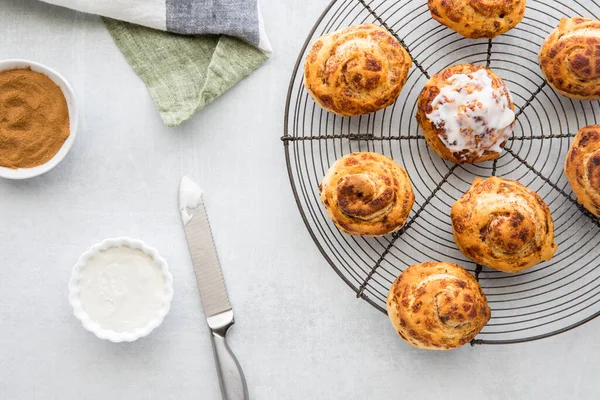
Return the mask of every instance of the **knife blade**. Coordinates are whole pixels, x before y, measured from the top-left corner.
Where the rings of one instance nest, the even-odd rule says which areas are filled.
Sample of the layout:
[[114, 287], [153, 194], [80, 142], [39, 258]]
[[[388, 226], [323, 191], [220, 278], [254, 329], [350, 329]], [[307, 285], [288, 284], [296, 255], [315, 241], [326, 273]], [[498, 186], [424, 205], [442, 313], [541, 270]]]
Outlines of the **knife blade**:
[[182, 220], [186, 237], [207, 322], [210, 329], [214, 355], [218, 373], [223, 400], [248, 400], [248, 391], [244, 375], [240, 365], [228, 344], [226, 338], [227, 331], [234, 323], [233, 311], [228, 296], [206, 209], [204, 204], [202, 191], [198, 185], [189, 178], [184, 175], [180, 185], [179, 201]]
[[[186, 207], [185, 213], [189, 213], [190, 217], [184, 227], [185, 232], [202, 301], [206, 316], [208, 318], [229, 310], [232, 310], [225, 285], [219, 260], [215, 247], [211, 230], [210, 225], [202, 197], [198, 197], [198, 204], [192, 209]], [[189, 183], [185, 186], [189, 187]]]

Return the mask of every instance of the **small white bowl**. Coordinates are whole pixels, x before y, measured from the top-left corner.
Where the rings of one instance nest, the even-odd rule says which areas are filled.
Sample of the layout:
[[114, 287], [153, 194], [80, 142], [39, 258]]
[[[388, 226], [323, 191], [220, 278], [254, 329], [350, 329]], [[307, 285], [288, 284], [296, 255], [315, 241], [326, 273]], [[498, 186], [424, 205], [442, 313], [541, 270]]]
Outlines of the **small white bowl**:
[[73, 90], [64, 77], [54, 70], [41, 64], [30, 61], [17, 59], [0, 61], [0, 71], [29, 68], [33, 71], [41, 73], [45, 75], [58, 85], [65, 97], [67, 103], [70, 123], [70, 132], [69, 136], [59, 151], [54, 157], [44, 164], [31, 168], [25, 168], [15, 169], [0, 167], [0, 177], [18, 180], [31, 178], [45, 173], [49, 171], [59, 164], [66, 156], [72, 148], [76, 137], [78, 124], [78, 111]]
[[[163, 322], [165, 316], [168, 314], [173, 296], [173, 278], [170, 273], [166, 262], [154, 248], [148, 246], [141, 241], [123, 237], [121, 238], [107, 239], [93, 246], [81, 256], [79, 260], [73, 269], [69, 285], [69, 301], [73, 308], [75, 316], [81, 321], [85, 329], [93, 333], [100, 339], [105, 339], [115, 343], [122, 342], [131, 342], [148, 335]], [[100, 252], [113, 247], [128, 247], [140, 250], [154, 260], [160, 268], [165, 282], [165, 296], [163, 299], [163, 306], [157, 313], [155, 317], [147, 323], [147, 325], [131, 332], [117, 332], [113, 330], [103, 328], [84, 311], [82, 303], [79, 297], [80, 289], [79, 283], [82, 270], [90, 260]]]

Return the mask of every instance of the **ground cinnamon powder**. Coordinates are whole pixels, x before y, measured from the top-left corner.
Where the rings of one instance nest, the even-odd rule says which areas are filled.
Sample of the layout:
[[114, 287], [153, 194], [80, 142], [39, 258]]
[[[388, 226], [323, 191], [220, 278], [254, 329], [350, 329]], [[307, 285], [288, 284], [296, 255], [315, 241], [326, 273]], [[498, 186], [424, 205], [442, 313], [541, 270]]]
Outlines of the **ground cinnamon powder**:
[[54, 157], [69, 136], [70, 132], [69, 116], [66, 100], [61, 90], [53, 81], [43, 74], [26, 69], [14, 69], [16, 70], [0, 71], [0, 166], [16, 169], [21, 168], [31, 168], [45, 163]]

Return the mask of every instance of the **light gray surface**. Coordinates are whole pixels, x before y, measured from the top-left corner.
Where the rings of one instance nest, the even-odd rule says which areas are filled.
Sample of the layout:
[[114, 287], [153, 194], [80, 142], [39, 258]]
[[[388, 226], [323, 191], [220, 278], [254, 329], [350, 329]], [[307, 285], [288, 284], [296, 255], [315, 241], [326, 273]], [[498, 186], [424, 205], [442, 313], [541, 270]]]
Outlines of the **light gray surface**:
[[[600, 362], [599, 320], [552, 339], [521, 345], [467, 348], [451, 352], [425, 352], [412, 349], [397, 338], [386, 317], [358, 299], [326, 264], [304, 228], [289, 187], [281, 141], [285, 97], [290, 73], [304, 38], [326, 2], [322, 0], [263, 1], [266, 25], [276, 54], [265, 66], [184, 125], [176, 129], [164, 127], [145, 88], [121, 56], [99, 19], [32, 1], [0, 0], [0, 58], [28, 58], [56, 68], [70, 81], [79, 99], [81, 122], [76, 146], [63, 164], [47, 175], [25, 182], [0, 181], [0, 219], [3, 230], [0, 251], [0, 399], [220, 399], [211, 346], [177, 208], [177, 188], [182, 174], [191, 173], [205, 189], [207, 206], [237, 322], [229, 341], [244, 368], [252, 399], [446, 399], [467, 398], [492, 399], [598, 399], [600, 384], [596, 378]], [[66, 297], [70, 269], [82, 252], [99, 240], [120, 234], [140, 238], [158, 249], [169, 263], [176, 283], [171, 313], [152, 335], [133, 344], [116, 344], [100, 341], [84, 330], [72, 314]]]

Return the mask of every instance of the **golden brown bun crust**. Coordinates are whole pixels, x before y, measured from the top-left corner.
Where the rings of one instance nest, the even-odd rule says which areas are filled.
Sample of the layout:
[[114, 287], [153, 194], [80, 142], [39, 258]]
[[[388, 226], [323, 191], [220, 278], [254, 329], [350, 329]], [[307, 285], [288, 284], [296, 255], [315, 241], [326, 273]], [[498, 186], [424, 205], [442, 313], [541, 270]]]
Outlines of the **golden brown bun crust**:
[[568, 152], [565, 165], [565, 174], [579, 202], [589, 211], [596, 216], [600, 216], [600, 125], [591, 125], [581, 129], [576, 136]]
[[457, 348], [473, 340], [490, 319], [491, 313], [485, 295], [475, 278], [466, 270], [455, 264], [444, 262], [427, 262], [410, 266], [393, 283], [387, 298], [387, 313], [394, 327], [400, 336], [408, 343], [417, 348], [435, 350], [445, 350]]
[[364, 152], [349, 154], [337, 160], [328, 171], [319, 187], [321, 199], [329, 215], [338, 228], [344, 232], [352, 235], [375, 236], [382, 236], [400, 229], [407, 220], [414, 202], [414, 195], [410, 181], [406, 171], [391, 159], [380, 154]]
[[497, 177], [491, 177], [484, 180], [477, 177], [470, 188], [451, 208], [451, 217], [454, 236], [458, 248], [468, 257], [482, 265], [502, 271], [512, 273], [520, 272], [541, 262], [551, 260], [558, 246], [554, 242], [554, 225], [549, 208], [538, 194], [517, 182]]
[[[449, 67], [434, 75], [428, 82], [422, 90], [418, 99], [418, 108], [416, 116], [418, 123], [423, 131], [427, 142], [433, 151], [441, 157], [452, 162], [460, 164], [467, 164], [476, 163], [493, 160], [498, 158], [500, 154], [494, 151], [485, 150], [480, 156], [478, 153], [466, 151], [460, 152], [453, 152], [449, 150], [440, 138], [440, 136], [447, 137], [443, 127], [438, 127], [426, 116], [433, 111], [432, 103], [443, 87], [450, 85], [449, 79], [454, 75], [459, 74], [470, 74], [480, 70], [485, 69], [492, 81], [492, 85], [495, 90], [501, 88], [509, 100], [510, 109], [514, 111], [514, 104], [507, 87], [503, 80], [492, 71], [483, 67], [470, 64], [461, 64]], [[505, 142], [500, 146], [504, 147]], [[496, 132], [500, 136], [500, 132]]]
[[428, 0], [428, 6], [434, 19], [466, 37], [475, 39], [480, 38], [493, 38], [508, 31], [516, 26], [523, 18], [525, 12], [526, 0]]
[[309, 93], [322, 108], [342, 116], [352, 116], [371, 113], [389, 106], [394, 103], [406, 81], [412, 62], [407, 52], [387, 30], [372, 24], [355, 25], [323, 36], [312, 45], [305, 62], [305, 85]]
[[600, 20], [578, 17], [574, 18], [563, 18], [557, 27], [544, 42], [540, 50], [539, 57], [540, 66], [549, 84], [559, 93], [570, 98], [581, 100], [600, 100], [600, 36]]

